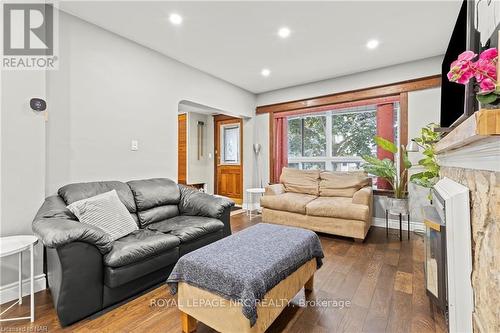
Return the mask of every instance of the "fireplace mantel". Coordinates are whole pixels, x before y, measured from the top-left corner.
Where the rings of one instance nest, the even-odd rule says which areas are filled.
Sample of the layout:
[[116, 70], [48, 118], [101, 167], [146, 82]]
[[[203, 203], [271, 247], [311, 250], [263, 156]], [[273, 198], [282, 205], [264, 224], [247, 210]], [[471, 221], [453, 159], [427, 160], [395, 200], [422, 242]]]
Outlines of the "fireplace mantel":
[[447, 167], [458, 167], [468, 169], [473, 169], [495, 171], [500, 171], [500, 109], [494, 110], [482, 110], [478, 111], [454, 129], [436, 144], [436, 152], [438, 157], [439, 165]]

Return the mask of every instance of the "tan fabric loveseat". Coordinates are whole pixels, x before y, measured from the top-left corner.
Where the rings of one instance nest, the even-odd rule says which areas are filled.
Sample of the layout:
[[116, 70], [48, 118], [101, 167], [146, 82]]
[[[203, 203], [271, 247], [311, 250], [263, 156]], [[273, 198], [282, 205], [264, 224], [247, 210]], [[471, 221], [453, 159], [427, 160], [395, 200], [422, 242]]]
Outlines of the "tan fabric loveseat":
[[336, 172], [313, 170], [301, 170], [289, 168], [284, 168], [280, 179], [280, 183], [267, 186], [264, 196], [261, 198], [262, 216], [264, 222], [294, 226], [331, 234], [350, 237], [360, 240], [364, 239], [370, 227], [372, 219], [372, 208], [373, 196], [370, 178], [363, 172]]

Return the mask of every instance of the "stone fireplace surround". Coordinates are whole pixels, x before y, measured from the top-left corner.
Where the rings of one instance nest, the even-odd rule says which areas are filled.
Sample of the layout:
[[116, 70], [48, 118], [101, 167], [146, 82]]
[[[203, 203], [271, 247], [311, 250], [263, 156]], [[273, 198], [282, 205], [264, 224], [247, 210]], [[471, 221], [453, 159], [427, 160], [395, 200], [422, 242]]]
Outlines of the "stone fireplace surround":
[[[488, 132], [480, 132], [479, 119], [476, 113], [476, 124], [471, 126], [472, 119], [468, 125], [461, 125], [447, 136], [445, 142], [437, 143], [438, 159], [441, 166], [440, 177], [447, 177], [469, 188], [471, 204], [472, 272], [471, 278], [474, 296], [473, 328], [475, 332], [500, 332], [500, 135], [500, 113], [496, 114], [493, 124], [488, 122]], [[469, 126], [470, 133], [462, 131]]]
[[472, 249], [473, 266], [472, 283], [474, 294], [474, 309], [473, 320], [475, 332], [500, 332], [500, 220], [500, 172], [452, 167], [441, 167], [441, 177], [447, 177], [469, 188], [472, 206], [471, 213]]

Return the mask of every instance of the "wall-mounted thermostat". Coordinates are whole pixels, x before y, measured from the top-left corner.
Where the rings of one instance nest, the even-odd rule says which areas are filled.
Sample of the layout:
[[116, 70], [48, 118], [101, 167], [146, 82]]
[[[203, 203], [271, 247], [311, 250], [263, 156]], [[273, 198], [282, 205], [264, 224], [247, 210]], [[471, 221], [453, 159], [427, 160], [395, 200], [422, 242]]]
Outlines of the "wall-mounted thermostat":
[[138, 151], [139, 149], [139, 145], [138, 140], [132, 140], [131, 143], [131, 150], [134, 151]]

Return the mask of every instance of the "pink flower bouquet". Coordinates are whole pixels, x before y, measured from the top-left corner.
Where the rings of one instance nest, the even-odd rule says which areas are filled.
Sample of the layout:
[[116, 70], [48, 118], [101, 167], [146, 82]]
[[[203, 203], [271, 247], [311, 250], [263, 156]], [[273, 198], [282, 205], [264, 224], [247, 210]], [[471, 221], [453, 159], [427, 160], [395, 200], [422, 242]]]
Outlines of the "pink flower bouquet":
[[498, 52], [496, 48], [491, 48], [482, 52], [474, 63], [473, 59], [478, 55], [471, 51], [466, 51], [459, 55], [458, 59], [451, 64], [450, 69], [447, 76], [450, 81], [462, 84], [468, 84], [471, 79], [475, 78], [477, 84], [476, 91], [476, 98], [483, 106], [492, 105], [497, 105], [500, 101], [500, 86], [497, 77], [497, 72]]

